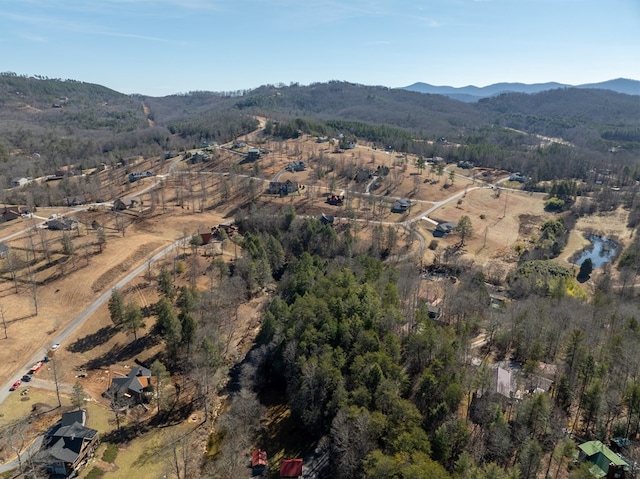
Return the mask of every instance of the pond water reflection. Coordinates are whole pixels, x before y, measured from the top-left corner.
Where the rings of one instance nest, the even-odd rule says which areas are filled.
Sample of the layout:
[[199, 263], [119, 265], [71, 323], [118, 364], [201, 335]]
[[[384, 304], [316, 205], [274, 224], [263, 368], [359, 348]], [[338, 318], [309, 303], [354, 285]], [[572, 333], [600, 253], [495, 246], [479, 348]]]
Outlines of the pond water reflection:
[[594, 268], [600, 268], [606, 263], [612, 262], [615, 258], [619, 248], [619, 246], [615, 241], [595, 235], [585, 235], [585, 238], [592, 243], [590, 247], [586, 248], [575, 256], [571, 262], [580, 266], [585, 259], [590, 258]]

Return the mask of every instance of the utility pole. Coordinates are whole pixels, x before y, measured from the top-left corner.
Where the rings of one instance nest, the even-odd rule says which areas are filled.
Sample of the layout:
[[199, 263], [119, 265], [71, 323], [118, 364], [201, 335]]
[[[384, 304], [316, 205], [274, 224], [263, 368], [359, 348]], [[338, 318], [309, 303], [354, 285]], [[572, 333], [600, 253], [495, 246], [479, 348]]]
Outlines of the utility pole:
[[60, 393], [59, 388], [59, 384], [57, 374], [56, 361], [53, 357], [52, 360], [52, 366], [54, 377], [55, 386], [57, 399], [58, 401], [58, 407], [61, 407]]
[[506, 217], [507, 206], [508, 194], [509, 191], [510, 190], [506, 189], [505, 200], [505, 204], [503, 218]]

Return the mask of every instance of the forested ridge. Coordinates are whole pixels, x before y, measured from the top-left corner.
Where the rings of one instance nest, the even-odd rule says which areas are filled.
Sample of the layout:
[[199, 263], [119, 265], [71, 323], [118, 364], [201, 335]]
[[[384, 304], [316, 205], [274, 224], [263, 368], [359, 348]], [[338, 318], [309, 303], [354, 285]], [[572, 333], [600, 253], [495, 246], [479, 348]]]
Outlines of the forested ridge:
[[[158, 98], [121, 94], [98, 85], [5, 73], [0, 76], [0, 121], [3, 127], [0, 137], [0, 160], [5, 164], [2, 179], [6, 188], [12, 178], [23, 176], [38, 177], [69, 165], [84, 169], [117, 162], [122, 158], [135, 155], [160, 156], [166, 151], [192, 148], [204, 141], [226, 142], [255, 127], [254, 115], [261, 115], [278, 122], [302, 121], [322, 127], [308, 130], [349, 135], [378, 145], [425, 156], [440, 156], [451, 162], [470, 161], [479, 166], [524, 172], [530, 179], [528, 188], [535, 189], [539, 182], [564, 179], [568, 172], [577, 179], [593, 183], [599, 170], [621, 172], [624, 167], [630, 170], [629, 178], [639, 177], [637, 165], [639, 147], [640, 107], [637, 97], [603, 90], [577, 89], [557, 89], [531, 95], [512, 93], [485, 99], [473, 104], [460, 102], [441, 96], [336, 81], [308, 85], [267, 85], [251, 90], [224, 93], [194, 92]], [[566, 141], [549, 145], [535, 135], [554, 137]], [[445, 145], [434, 141], [443, 138], [449, 141]]]

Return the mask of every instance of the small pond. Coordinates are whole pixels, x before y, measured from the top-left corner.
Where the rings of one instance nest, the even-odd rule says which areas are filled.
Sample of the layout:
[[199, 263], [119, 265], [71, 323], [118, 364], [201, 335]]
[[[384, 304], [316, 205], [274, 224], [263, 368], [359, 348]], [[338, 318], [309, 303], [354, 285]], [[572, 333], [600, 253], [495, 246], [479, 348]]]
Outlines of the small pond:
[[615, 258], [619, 249], [619, 245], [615, 241], [595, 235], [585, 235], [585, 238], [591, 242], [591, 245], [575, 255], [571, 262], [579, 266], [582, 262], [588, 258], [590, 258], [594, 268], [600, 268], [606, 263], [612, 262]]

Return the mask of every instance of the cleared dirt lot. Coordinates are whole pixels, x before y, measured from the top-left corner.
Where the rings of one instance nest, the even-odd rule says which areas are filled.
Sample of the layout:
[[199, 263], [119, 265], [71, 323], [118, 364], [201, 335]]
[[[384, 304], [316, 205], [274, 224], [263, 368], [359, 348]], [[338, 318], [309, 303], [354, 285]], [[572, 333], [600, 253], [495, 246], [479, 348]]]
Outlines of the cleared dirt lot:
[[[8, 339], [4, 339], [4, 331], [0, 331], [0, 340], [3, 346], [0, 350], [0, 377], [20, 376], [26, 372], [16, 369], [29, 357], [39, 349], [51, 343], [51, 338], [90, 304], [101, 293], [107, 290], [129, 270], [145, 261], [151, 254], [172, 243], [187, 232], [203, 231], [221, 222], [220, 216], [212, 212], [195, 215], [187, 215], [180, 213], [166, 213], [162, 218], [154, 217], [138, 220], [130, 225], [124, 236], [110, 230], [104, 251], [99, 254], [93, 235], [89, 232], [78, 237], [73, 233], [78, 256], [73, 267], [72, 262], [59, 253], [61, 232], [47, 232], [52, 252], [52, 263], [59, 263], [47, 267], [44, 259], [38, 263], [41, 267], [37, 273], [37, 291], [38, 313], [36, 317], [33, 296], [33, 291], [26, 270], [18, 273], [18, 293], [13, 281], [5, 274], [0, 286], [0, 302], [7, 328]], [[7, 242], [8, 246], [25, 254], [25, 239], [21, 237]], [[65, 355], [63, 346], [56, 355]], [[94, 213], [95, 218], [109, 213]], [[63, 275], [60, 265], [65, 262]], [[97, 321], [104, 321], [105, 317], [98, 317]], [[81, 250], [85, 250], [89, 253], [85, 256]]]

